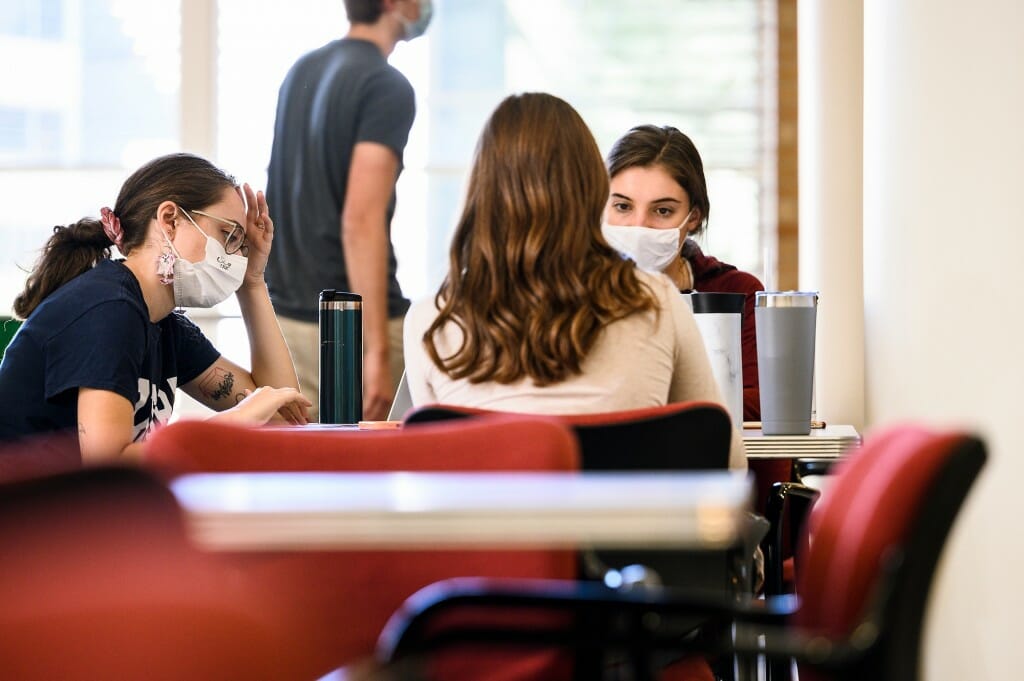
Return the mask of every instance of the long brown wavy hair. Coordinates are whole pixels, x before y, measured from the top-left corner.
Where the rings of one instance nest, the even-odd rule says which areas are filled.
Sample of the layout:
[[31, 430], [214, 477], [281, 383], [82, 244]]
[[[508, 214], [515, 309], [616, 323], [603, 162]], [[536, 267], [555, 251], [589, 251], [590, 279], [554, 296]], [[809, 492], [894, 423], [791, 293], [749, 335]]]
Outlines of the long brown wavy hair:
[[[559, 382], [580, 373], [582, 362], [604, 328], [616, 320], [657, 307], [652, 291], [638, 279], [632, 262], [621, 258], [601, 236], [600, 226], [609, 191], [608, 177], [596, 142], [580, 115], [565, 101], [544, 93], [528, 93], [507, 97], [491, 115], [478, 141], [464, 208], [451, 243], [449, 271], [434, 300], [440, 313], [422, 338], [432, 361], [454, 379], [509, 384], [528, 375], [538, 387]], [[434, 337], [450, 322], [463, 331], [464, 342], [451, 357], [440, 357]]]
[[[165, 200], [173, 201], [179, 206], [201, 209], [218, 202], [225, 188], [236, 186], [235, 179], [201, 157], [185, 153], [176, 153], [156, 158], [135, 171], [122, 185], [113, 212], [119, 219], [125, 235], [120, 249], [125, 256], [145, 242], [151, 220], [156, 217], [158, 205]], [[18, 318], [26, 319], [43, 300], [59, 287], [95, 266], [99, 261], [110, 257], [111, 240], [107, 237], [99, 220], [94, 218], [84, 218], [66, 226], [55, 226], [28, 278], [24, 289], [15, 299], [13, 309]]]

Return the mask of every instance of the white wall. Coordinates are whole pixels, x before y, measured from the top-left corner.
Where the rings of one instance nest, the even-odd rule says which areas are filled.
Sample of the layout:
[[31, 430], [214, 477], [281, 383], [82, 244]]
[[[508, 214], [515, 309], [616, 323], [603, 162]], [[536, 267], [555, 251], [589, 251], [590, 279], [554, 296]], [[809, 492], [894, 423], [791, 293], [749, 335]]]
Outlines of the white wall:
[[863, 75], [863, 9], [859, 1], [800, 0], [798, 7], [799, 121], [799, 288], [819, 292], [815, 361], [815, 390], [816, 418], [827, 422], [849, 424], [862, 429], [865, 417], [862, 227]]
[[924, 678], [939, 681], [1018, 679], [1024, 672], [1024, 645], [1019, 641], [1024, 584], [1024, 542], [1021, 527], [1024, 504], [1024, 413], [1020, 392], [1024, 379], [1021, 314], [1018, 309], [1024, 286], [1024, 4], [1017, 0], [866, 0], [864, 18], [865, 62], [864, 74], [864, 272], [868, 423], [879, 424], [910, 418], [977, 429], [989, 443], [992, 457], [955, 529], [939, 573], [928, 622]]

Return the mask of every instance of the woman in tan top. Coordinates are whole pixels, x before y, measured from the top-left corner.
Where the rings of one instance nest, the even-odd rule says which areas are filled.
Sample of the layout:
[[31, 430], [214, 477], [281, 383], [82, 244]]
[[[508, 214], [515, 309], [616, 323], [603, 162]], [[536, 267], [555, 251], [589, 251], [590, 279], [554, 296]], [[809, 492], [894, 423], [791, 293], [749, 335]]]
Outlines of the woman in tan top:
[[[452, 239], [448, 274], [435, 297], [414, 303], [405, 320], [406, 375], [414, 405], [440, 403], [514, 412], [575, 414], [614, 411], [691, 400], [721, 400], [692, 314], [668, 277], [639, 271], [630, 260], [623, 259], [601, 236], [601, 224], [610, 184], [596, 141], [578, 113], [563, 100], [540, 92], [507, 97], [487, 121], [477, 146], [464, 208]], [[731, 466], [746, 468], [739, 434], [734, 436]]]

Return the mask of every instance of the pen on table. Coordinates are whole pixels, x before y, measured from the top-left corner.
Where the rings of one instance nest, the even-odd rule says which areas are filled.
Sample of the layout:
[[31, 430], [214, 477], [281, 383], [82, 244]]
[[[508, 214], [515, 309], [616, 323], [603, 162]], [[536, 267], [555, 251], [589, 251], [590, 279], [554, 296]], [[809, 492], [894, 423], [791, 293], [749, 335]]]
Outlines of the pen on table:
[[[762, 429], [762, 422], [758, 421], [743, 421], [743, 429]], [[810, 425], [811, 429], [824, 429], [827, 424], [823, 421], [815, 421], [811, 420]]]

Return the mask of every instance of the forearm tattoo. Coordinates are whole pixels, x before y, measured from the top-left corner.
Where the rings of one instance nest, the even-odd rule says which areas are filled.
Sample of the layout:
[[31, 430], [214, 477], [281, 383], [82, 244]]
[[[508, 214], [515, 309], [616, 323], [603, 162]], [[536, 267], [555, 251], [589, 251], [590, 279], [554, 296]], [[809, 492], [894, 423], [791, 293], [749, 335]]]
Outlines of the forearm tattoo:
[[213, 401], [218, 401], [231, 395], [235, 380], [233, 373], [224, 369], [216, 368], [200, 383], [199, 388], [202, 394]]

